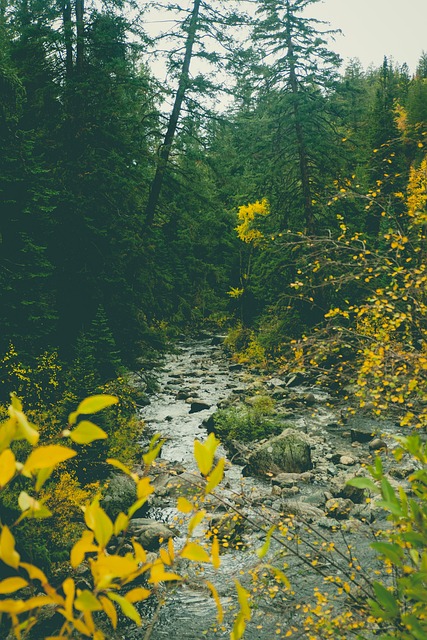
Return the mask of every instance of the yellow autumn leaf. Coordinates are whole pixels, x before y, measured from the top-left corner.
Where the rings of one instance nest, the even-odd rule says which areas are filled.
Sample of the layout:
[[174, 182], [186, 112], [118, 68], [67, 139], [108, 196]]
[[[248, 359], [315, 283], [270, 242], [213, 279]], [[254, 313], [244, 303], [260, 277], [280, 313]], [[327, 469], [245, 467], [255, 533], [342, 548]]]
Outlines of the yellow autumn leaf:
[[201, 510], [197, 512], [196, 512], [194, 516], [191, 519], [188, 525], [188, 530], [190, 535], [191, 535], [196, 527], [201, 523], [204, 518], [206, 514], [206, 510]]
[[108, 437], [106, 432], [96, 425], [89, 421], [83, 419], [77, 426], [74, 430], [70, 432], [69, 436], [73, 442], [75, 442], [78, 444], [89, 444], [95, 440], [104, 439]]
[[139, 602], [145, 600], [150, 597], [152, 592], [150, 590], [140, 587], [139, 588], [135, 588], [126, 593], [125, 599], [132, 603]]
[[150, 483], [150, 478], [146, 477], [144, 477], [139, 480], [137, 484], [137, 497], [140, 499], [147, 498], [154, 492], [154, 488]]
[[0, 582], [0, 595], [8, 594], [13, 593], [27, 586], [29, 582], [20, 577], [10, 577], [12, 578], [7, 578]]
[[145, 564], [147, 559], [147, 555], [145, 550], [140, 543], [139, 543], [133, 539], [132, 540], [132, 544], [133, 546], [136, 559], [143, 564]]
[[206, 584], [210, 590], [214, 599], [215, 603], [216, 604], [218, 613], [217, 616], [218, 623], [221, 624], [223, 620], [224, 616], [223, 608], [217, 591], [215, 587], [211, 582], [207, 581], [206, 580]]
[[136, 609], [131, 602], [129, 602], [126, 598], [115, 593], [109, 592], [108, 597], [119, 605], [124, 615], [133, 621], [139, 626], [141, 625], [141, 619], [140, 615]]
[[120, 512], [117, 517], [114, 523], [114, 535], [118, 535], [123, 531], [127, 530], [127, 529], [129, 525], [129, 519], [127, 515], [122, 512]]
[[94, 529], [95, 537], [98, 543], [101, 548], [105, 548], [108, 544], [113, 534], [114, 529], [113, 524], [111, 520], [104, 510], [99, 506], [96, 511], [95, 518]]
[[208, 553], [202, 546], [194, 542], [190, 542], [185, 545], [185, 547], [181, 550], [180, 555], [181, 557], [196, 562], [205, 562], [210, 563], [211, 559]]
[[43, 587], [48, 581], [46, 575], [37, 567], [29, 563], [21, 562], [20, 567], [24, 568], [28, 574], [29, 578], [33, 581], [38, 579]]
[[118, 403], [118, 397], [106, 394], [99, 394], [85, 398], [79, 405], [76, 412], [80, 415], [84, 414], [86, 415], [96, 413], [108, 407]]
[[37, 478], [36, 482], [35, 489], [36, 492], [41, 491], [40, 490], [51, 475], [54, 469], [53, 467], [45, 467], [47, 468], [40, 469], [37, 474]]
[[99, 599], [104, 611], [108, 617], [114, 629], [118, 628], [117, 627], [117, 612], [112, 601], [105, 596], [101, 595], [100, 594]]
[[130, 476], [136, 483], [138, 479], [138, 475], [130, 470], [129, 468], [120, 461], [115, 459], [109, 458], [105, 461], [109, 464], [119, 469], [129, 476]]
[[211, 470], [213, 464], [215, 452], [219, 442], [213, 433], [210, 433], [204, 444], [198, 440], [194, 440], [194, 455], [199, 469], [203, 476], [207, 476]]
[[85, 557], [86, 553], [97, 551], [98, 547], [94, 543], [94, 535], [92, 531], [85, 530], [82, 535], [80, 539], [74, 545], [71, 551], [70, 558], [71, 567], [75, 568], [79, 566], [83, 561]]
[[28, 517], [40, 519], [48, 517], [52, 515], [51, 511], [41, 502], [32, 497], [25, 491], [21, 491], [18, 498], [18, 504], [22, 512], [18, 522], [24, 518]]
[[155, 459], [157, 458], [164, 443], [164, 440], [162, 440], [154, 447], [147, 452], [147, 453], [143, 455], [143, 460], [146, 466], [150, 466]]
[[0, 455], [0, 489], [7, 485], [10, 480], [14, 477], [16, 470], [16, 461], [15, 456], [11, 449], [5, 449]]
[[274, 524], [269, 530], [267, 534], [266, 539], [263, 545], [263, 546], [256, 550], [256, 553], [261, 560], [265, 555], [266, 555], [269, 550], [270, 547], [271, 537], [276, 527]]
[[102, 605], [92, 592], [88, 590], [82, 590], [78, 595], [74, 602], [74, 607], [78, 610], [83, 612], [88, 611], [97, 611], [102, 610]]
[[37, 448], [33, 450], [25, 462], [23, 471], [29, 472], [30, 473], [37, 469], [48, 468], [55, 466], [60, 463], [75, 456], [76, 452], [70, 448], [59, 445], [45, 445]]
[[225, 463], [225, 459], [221, 458], [218, 463], [212, 472], [208, 475], [208, 482], [205, 488], [205, 494], [210, 493], [223, 479]]
[[211, 549], [212, 564], [215, 569], [218, 569], [220, 566], [220, 551], [218, 537], [214, 536]]
[[15, 438], [16, 430], [17, 432], [17, 425], [15, 420], [10, 419], [0, 424], [0, 450], [1, 452], [10, 447], [10, 445]]
[[161, 582], [172, 581], [178, 581], [183, 579], [178, 574], [165, 572], [164, 566], [160, 558], [158, 558], [151, 567], [150, 572], [150, 577], [147, 581], [152, 584], [157, 584]]
[[251, 612], [249, 602], [249, 592], [245, 588], [241, 586], [238, 580], [234, 580], [237, 592], [239, 604], [240, 606], [240, 610], [246, 620], [249, 620], [251, 616]]
[[66, 597], [65, 600], [65, 609], [68, 614], [72, 619], [73, 615], [73, 606], [75, 594], [75, 584], [73, 578], [68, 578], [63, 582], [62, 588]]
[[15, 421], [16, 427], [14, 435], [14, 439], [19, 440], [24, 439], [28, 441], [32, 446], [36, 445], [39, 439], [39, 434], [33, 425], [29, 423], [26, 417], [22, 411], [15, 408], [12, 404], [8, 409], [9, 414], [11, 418]]
[[0, 537], [0, 559], [6, 564], [16, 569], [18, 568], [20, 560], [20, 555], [15, 549], [15, 540], [13, 536], [8, 527], [4, 525], [1, 532]]
[[194, 505], [188, 500], [184, 497], [179, 497], [177, 503], [177, 508], [180, 512], [185, 513], [190, 513], [194, 510]]
[[103, 589], [110, 585], [113, 580], [117, 578], [121, 579], [125, 579], [132, 575], [138, 571], [138, 561], [130, 556], [124, 556], [111, 555], [109, 556], [99, 555], [97, 559], [92, 561], [91, 566], [91, 570], [98, 589]]

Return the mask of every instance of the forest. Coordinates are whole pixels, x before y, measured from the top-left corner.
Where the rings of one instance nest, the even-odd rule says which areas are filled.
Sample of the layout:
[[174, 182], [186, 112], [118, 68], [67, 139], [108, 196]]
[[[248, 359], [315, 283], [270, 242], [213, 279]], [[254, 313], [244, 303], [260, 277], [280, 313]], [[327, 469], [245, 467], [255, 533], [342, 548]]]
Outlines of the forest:
[[[235, 618], [228, 619], [213, 577], [206, 584], [219, 616], [209, 638], [370, 638], [420, 640], [427, 638], [427, 296], [427, 58], [422, 41], [416, 70], [385, 56], [380, 66], [365, 69], [356, 57], [345, 66], [333, 49], [334, 31], [309, 13], [320, 0], [194, 0], [178, 3], [137, 0], [0, 0], [0, 638], [116, 638], [124, 617], [144, 629], [129, 638], [158, 639], [155, 624], [169, 584], [189, 581], [186, 564], [208, 563], [217, 570], [230, 543], [246, 548], [234, 526], [222, 537], [212, 526], [203, 539], [193, 535], [215, 501], [222, 501], [232, 520], [245, 520], [262, 542], [256, 571], [235, 579]], [[330, 594], [318, 593], [313, 605], [296, 602], [297, 612], [268, 636], [256, 635], [256, 594], [285, 600], [293, 582], [282, 561], [266, 563], [269, 554], [301, 535], [308, 554], [315, 553], [311, 527], [294, 528], [294, 514], [262, 524], [220, 490], [228, 462], [216, 455], [220, 438], [230, 457], [283, 432], [289, 406], [297, 417], [325, 391], [343, 429], [360, 415], [372, 421], [380, 443], [343, 488], [333, 499], [376, 502], [386, 514], [370, 540], [380, 562], [377, 581], [361, 582], [347, 545], [325, 572], [339, 593], [336, 617], [330, 613]], [[193, 444], [197, 477], [176, 500], [189, 532], [181, 549], [174, 548], [172, 536], [153, 550], [134, 540], [117, 543], [158, 498], [154, 486], [164, 434], [146, 433], [142, 411], [161, 390], [157, 369], [185, 340], [219, 338], [231, 370], [242, 372], [248, 402], [220, 408], [207, 422], [209, 435]], [[117, 487], [130, 502], [116, 512], [105, 503], [113, 470], [128, 482]], [[58, 626], [42, 622], [46, 606], [62, 618]], [[303, 468], [281, 468], [284, 473], [311, 473], [311, 461]], [[78, 576], [81, 564], [90, 563], [92, 578]], [[391, 458], [409, 472], [393, 476]], [[334, 547], [326, 528], [320, 545]], [[310, 571], [319, 561], [310, 557]]]

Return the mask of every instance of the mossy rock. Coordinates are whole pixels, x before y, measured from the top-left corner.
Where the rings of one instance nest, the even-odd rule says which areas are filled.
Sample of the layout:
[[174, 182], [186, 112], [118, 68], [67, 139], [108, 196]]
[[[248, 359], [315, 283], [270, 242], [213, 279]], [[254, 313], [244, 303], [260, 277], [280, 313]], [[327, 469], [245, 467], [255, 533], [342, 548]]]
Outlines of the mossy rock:
[[307, 436], [291, 428], [284, 430], [281, 434], [267, 441], [250, 454], [247, 465], [243, 468], [243, 474], [262, 477], [271, 474], [275, 475], [282, 472], [300, 473], [312, 469], [311, 452], [309, 440]]

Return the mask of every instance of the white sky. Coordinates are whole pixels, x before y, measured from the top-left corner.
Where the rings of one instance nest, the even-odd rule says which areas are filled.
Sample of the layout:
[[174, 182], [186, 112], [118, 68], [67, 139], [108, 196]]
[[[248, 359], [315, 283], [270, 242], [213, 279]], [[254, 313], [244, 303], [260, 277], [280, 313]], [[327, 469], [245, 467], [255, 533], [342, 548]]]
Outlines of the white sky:
[[359, 58], [365, 70], [372, 62], [376, 68], [382, 63], [384, 55], [391, 56], [396, 63], [407, 63], [411, 72], [415, 72], [418, 60], [423, 50], [427, 52], [427, 0], [324, 0], [309, 7], [309, 15], [330, 22], [332, 28], [342, 29], [343, 36], [337, 35], [330, 48], [340, 54], [347, 61], [351, 58]]

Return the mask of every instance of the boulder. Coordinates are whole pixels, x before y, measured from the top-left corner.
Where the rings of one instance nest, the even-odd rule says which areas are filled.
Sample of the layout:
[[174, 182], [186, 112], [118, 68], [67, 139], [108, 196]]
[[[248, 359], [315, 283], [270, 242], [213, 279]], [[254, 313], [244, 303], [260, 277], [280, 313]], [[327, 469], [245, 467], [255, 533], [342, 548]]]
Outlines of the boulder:
[[194, 413], [210, 409], [211, 405], [205, 402], [201, 401], [194, 400], [191, 404], [190, 412], [188, 413]]
[[283, 472], [301, 473], [312, 469], [310, 442], [306, 435], [290, 428], [285, 430], [279, 435], [270, 439], [252, 452], [249, 456], [248, 461], [243, 470], [243, 475], [250, 475], [264, 477], [270, 474], [276, 475]]
[[328, 516], [333, 518], [337, 520], [348, 519], [351, 511], [354, 506], [353, 502], [351, 500], [342, 498], [332, 498], [326, 502], [325, 507]]
[[131, 520], [129, 527], [132, 534], [143, 547], [146, 551], [154, 551], [158, 549], [162, 543], [175, 535], [174, 531], [164, 524], [154, 520], [143, 518], [138, 518]]

